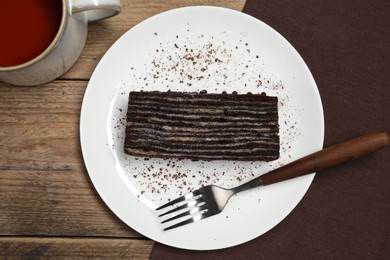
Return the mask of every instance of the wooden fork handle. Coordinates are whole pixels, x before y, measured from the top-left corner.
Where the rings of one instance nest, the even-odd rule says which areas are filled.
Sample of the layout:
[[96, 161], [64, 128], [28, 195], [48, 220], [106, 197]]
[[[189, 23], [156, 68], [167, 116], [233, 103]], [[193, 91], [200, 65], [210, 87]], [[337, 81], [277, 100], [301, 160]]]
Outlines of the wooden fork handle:
[[385, 132], [375, 132], [352, 139], [329, 147], [304, 157], [267, 173], [261, 177], [262, 184], [267, 185], [275, 183], [319, 171], [326, 168], [337, 165], [364, 155], [374, 152], [387, 146], [390, 142], [390, 136]]

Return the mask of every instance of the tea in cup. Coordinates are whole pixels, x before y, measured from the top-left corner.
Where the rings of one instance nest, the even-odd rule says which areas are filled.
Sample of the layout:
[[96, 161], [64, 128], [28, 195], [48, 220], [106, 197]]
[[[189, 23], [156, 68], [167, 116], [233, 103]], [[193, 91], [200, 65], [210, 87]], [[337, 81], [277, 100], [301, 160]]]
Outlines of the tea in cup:
[[26, 1], [13, 0], [11, 1], [0, 1], [0, 80], [9, 83], [16, 85], [28, 86], [39, 85], [53, 80], [66, 72], [76, 61], [84, 47], [87, 36], [88, 22], [99, 20], [113, 16], [121, 12], [120, 0], [30, 0]]

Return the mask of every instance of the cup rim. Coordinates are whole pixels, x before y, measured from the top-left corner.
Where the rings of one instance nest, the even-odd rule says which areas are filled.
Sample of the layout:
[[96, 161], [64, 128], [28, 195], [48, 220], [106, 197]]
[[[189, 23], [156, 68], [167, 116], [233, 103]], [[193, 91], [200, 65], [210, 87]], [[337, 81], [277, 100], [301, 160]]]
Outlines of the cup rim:
[[61, 22], [57, 32], [54, 38], [47, 48], [41, 53], [39, 55], [28, 61], [23, 63], [11, 66], [1, 66], [0, 64], [0, 71], [11, 71], [21, 69], [29, 66], [35, 63], [36, 63], [44, 58], [54, 49], [61, 38], [65, 29], [65, 27], [67, 19], [67, 0], [61, 0], [62, 4], [62, 11]]

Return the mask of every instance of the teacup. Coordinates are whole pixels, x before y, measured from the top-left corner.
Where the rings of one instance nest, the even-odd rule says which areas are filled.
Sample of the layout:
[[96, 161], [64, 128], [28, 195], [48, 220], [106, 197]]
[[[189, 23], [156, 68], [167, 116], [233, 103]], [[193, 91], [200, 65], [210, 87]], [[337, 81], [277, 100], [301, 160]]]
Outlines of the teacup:
[[31, 86], [43, 84], [53, 80], [65, 73], [76, 61], [83, 49], [87, 36], [88, 22], [104, 19], [118, 14], [121, 9], [120, 0], [31, 0], [27, 1], [11, 0], [9, 1], [0, 1], [0, 81], [22, 86]]

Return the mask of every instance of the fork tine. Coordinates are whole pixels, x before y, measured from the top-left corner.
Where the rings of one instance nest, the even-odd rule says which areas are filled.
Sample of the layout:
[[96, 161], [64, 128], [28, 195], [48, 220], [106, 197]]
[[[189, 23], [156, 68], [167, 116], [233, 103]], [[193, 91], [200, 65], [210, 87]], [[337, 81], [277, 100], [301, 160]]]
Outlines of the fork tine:
[[173, 205], [183, 201], [188, 200], [200, 194], [199, 190], [197, 190], [190, 193], [189, 193], [185, 195], [171, 201], [155, 209], [157, 211]]
[[172, 229], [188, 224], [199, 221], [200, 220], [206, 218], [210, 216], [207, 211], [185, 220], [176, 224], [170, 226], [163, 229], [165, 231]]
[[191, 209], [182, 213], [169, 218], [161, 222], [161, 224], [166, 223], [173, 220], [178, 219], [185, 216], [190, 216], [204, 210], [204, 208], [205, 210], [207, 205], [205, 203], [197, 207]]
[[189, 202], [184, 204], [180, 206], [163, 213], [158, 216], [159, 217], [161, 217], [177, 211], [197, 205], [200, 202], [205, 201], [200, 197], [194, 200], [189, 201]]

